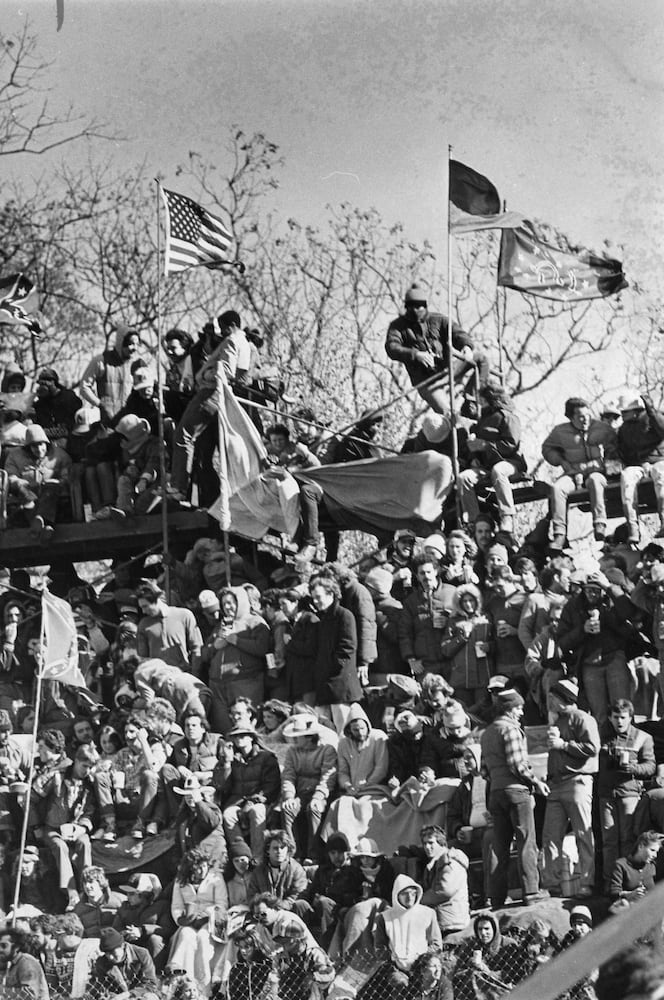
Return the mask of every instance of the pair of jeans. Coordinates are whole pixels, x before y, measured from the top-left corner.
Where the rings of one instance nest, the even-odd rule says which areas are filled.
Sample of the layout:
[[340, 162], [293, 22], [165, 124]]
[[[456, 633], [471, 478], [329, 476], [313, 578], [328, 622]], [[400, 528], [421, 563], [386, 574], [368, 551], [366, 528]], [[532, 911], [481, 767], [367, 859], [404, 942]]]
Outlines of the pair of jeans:
[[634, 528], [638, 526], [638, 512], [637, 489], [639, 482], [645, 479], [651, 479], [654, 485], [658, 512], [660, 519], [664, 525], [664, 460], [653, 463], [644, 463], [639, 466], [628, 466], [622, 470], [620, 479], [621, 499], [626, 520], [630, 526]]
[[634, 814], [640, 799], [636, 796], [616, 797], [611, 798], [600, 798], [599, 804], [602, 835], [603, 878], [605, 887], [608, 886], [617, 860], [631, 853], [634, 846]]
[[546, 800], [546, 809], [542, 834], [543, 868], [543, 883], [548, 887], [560, 887], [562, 846], [569, 822], [577, 844], [582, 887], [594, 886], [595, 868], [595, 847], [592, 826], [592, 803], [593, 779], [591, 773], [566, 777], [560, 781], [550, 783], [550, 793]]
[[480, 514], [480, 510], [475, 490], [479, 482], [488, 476], [495, 490], [496, 501], [501, 519], [514, 515], [514, 501], [510, 477], [516, 474], [519, 470], [517, 464], [508, 460], [503, 460], [495, 464], [490, 470], [470, 468], [461, 472], [459, 479], [460, 495], [463, 512], [467, 515], [469, 521], [474, 522]]
[[534, 798], [527, 787], [513, 785], [503, 789], [491, 790], [489, 798], [489, 811], [493, 820], [493, 850], [496, 860], [496, 865], [491, 877], [491, 893], [492, 905], [503, 906], [508, 893], [508, 872], [512, 840], [515, 840], [519, 877], [524, 895], [536, 893], [539, 887], [538, 856], [534, 818]]
[[631, 684], [629, 671], [627, 667], [625, 652], [618, 650], [609, 656], [605, 663], [594, 665], [583, 665], [581, 674], [584, 689], [590, 708], [591, 713], [595, 718], [601, 730], [608, 718], [608, 706], [613, 702], [619, 699], [629, 699], [631, 695]]
[[[567, 504], [569, 495], [576, 490], [574, 479], [566, 474], [556, 481], [551, 488], [550, 501], [550, 511], [554, 534], [566, 534], [567, 526]], [[606, 525], [607, 519], [605, 501], [605, 491], [607, 483], [605, 475], [599, 472], [592, 472], [585, 478], [584, 485], [589, 494], [593, 523]]]
[[216, 408], [212, 400], [215, 389], [210, 386], [199, 390], [190, 400], [178, 425], [175, 434], [171, 470], [171, 486], [186, 496], [189, 490], [193, 466], [196, 443], [203, 433], [216, 417]]

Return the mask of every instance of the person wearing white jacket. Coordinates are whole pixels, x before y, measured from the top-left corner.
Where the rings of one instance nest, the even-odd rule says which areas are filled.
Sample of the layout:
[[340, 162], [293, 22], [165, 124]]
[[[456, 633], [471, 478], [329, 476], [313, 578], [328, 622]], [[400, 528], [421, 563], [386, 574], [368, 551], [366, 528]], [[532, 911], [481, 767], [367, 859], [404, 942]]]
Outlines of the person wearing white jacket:
[[200, 848], [194, 848], [184, 855], [174, 883], [171, 904], [171, 914], [178, 928], [172, 940], [167, 965], [168, 970], [180, 969], [195, 980], [203, 995], [208, 997], [212, 974], [221, 946], [217, 947], [214, 937], [216, 924], [224, 921], [228, 907], [228, 895], [222, 871], [213, 865], [208, 854]]

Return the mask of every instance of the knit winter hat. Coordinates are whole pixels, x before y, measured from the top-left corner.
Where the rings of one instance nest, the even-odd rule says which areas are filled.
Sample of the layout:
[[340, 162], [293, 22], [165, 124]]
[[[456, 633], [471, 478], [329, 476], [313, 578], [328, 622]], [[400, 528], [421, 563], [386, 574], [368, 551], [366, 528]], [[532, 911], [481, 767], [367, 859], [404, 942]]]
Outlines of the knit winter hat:
[[524, 698], [516, 691], [512, 689], [507, 689], [498, 693], [498, 701], [499, 707], [503, 710], [508, 710], [517, 707], [523, 707], [525, 703]]
[[446, 548], [445, 539], [440, 535], [435, 533], [425, 538], [422, 544], [423, 551], [429, 548], [438, 552], [441, 556], [445, 556], [446, 552]]
[[107, 953], [121, 946], [125, 943], [123, 935], [119, 931], [112, 927], [103, 927], [100, 932], [99, 948], [102, 952]]
[[408, 289], [405, 294], [404, 300], [406, 304], [422, 303], [427, 304], [427, 292], [425, 288], [417, 283], [413, 283]]
[[243, 857], [252, 858], [253, 856], [251, 849], [243, 839], [237, 838], [232, 841], [229, 847], [229, 858], [231, 859]]
[[550, 690], [552, 694], [556, 695], [563, 701], [569, 704], [577, 704], [579, 697], [579, 688], [577, 683], [572, 679], [563, 678], [555, 683]]

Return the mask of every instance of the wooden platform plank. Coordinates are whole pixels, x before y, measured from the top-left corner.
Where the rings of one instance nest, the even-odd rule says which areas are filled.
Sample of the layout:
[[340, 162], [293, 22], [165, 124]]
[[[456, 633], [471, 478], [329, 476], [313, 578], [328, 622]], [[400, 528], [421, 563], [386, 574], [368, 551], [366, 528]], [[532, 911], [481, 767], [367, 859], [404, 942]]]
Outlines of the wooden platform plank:
[[[0, 532], [0, 566], [13, 567], [52, 564], [60, 560], [76, 562], [91, 561], [106, 558], [123, 558], [135, 555], [160, 543], [162, 538], [162, 520], [160, 514], [131, 517], [123, 521], [93, 521], [85, 523], [58, 524], [49, 546], [38, 545], [27, 529], [6, 529]], [[172, 544], [191, 546], [197, 538], [207, 535], [218, 535], [218, 523], [203, 510], [188, 510], [168, 513], [169, 539]]]

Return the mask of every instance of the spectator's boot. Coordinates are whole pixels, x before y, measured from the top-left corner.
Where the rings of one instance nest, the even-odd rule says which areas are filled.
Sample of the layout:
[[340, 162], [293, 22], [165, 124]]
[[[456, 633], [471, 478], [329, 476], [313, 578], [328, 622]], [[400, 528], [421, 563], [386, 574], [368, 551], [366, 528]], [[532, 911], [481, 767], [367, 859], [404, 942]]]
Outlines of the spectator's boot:
[[605, 541], [606, 537], [606, 531], [607, 527], [606, 522], [596, 521], [593, 526], [594, 534], [594, 539], [597, 541]]
[[556, 552], [560, 552], [564, 549], [565, 545], [566, 538], [565, 533], [555, 532], [552, 540], [549, 544], [549, 550]]

